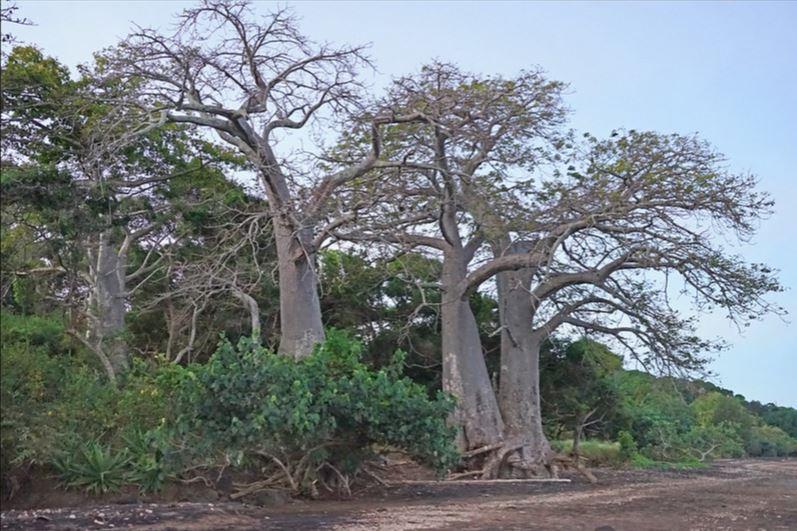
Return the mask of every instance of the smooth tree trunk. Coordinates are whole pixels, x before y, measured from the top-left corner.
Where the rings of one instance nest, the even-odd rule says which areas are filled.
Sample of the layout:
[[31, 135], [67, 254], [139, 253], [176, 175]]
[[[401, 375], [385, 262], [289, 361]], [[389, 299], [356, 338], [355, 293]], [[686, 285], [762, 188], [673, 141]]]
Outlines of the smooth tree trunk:
[[290, 226], [275, 219], [275, 230], [280, 296], [280, 338], [279, 353], [299, 359], [311, 354], [315, 345], [325, 339], [318, 290], [318, 282], [316, 266], [316, 253], [310, 244], [311, 239], [303, 234], [296, 235]]
[[317, 250], [313, 243], [315, 226], [307, 220], [299, 220], [299, 214], [288, 186], [288, 178], [283, 174], [279, 161], [266, 141], [257, 146], [257, 154], [253, 159], [260, 167], [260, 178], [266, 193], [272, 218], [278, 267], [280, 314], [280, 341], [278, 353], [298, 360], [311, 354], [316, 344], [322, 342], [325, 337], [318, 291], [317, 260]]
[[533, 309], [530, 293], [532, 274], [530, 269], [498, 273], [497, 278], [501, 332], [501, 361], [499, 387], [499, 403], [505, 426], [507, 440], [520, 447], [517, 453], [507, 459], [508, 463], [525, 472], [539, 473], [542, 467], [549, 467], [553, 453], [543, 430], [541, 408], [539, 373], [539, 355], [542, 338], [533, 331]]
[[503, 423], [494, 391], [486, 367], [476, 320], [468, 300], [463, 294], [461, 287], [466, 274], [466, 264], [462, 256], [455, 250], [444, 254], [442, 281], [443, 292], [441, 309], [443, 362], [443, 390], [455, 397], [458, 402], [452, 420], [459, 429], [457, 441], [460, 450], [464, 451], [498, 443], [503, 439]]
[[[260, 310], [257, 301], [249, 295], [236, 287], [232, 287], [232, 291], [234, 296], [241, 301], [249, 313], [250, 317], [250, 333], [251, 337], [259, 342], [261, 334]], [[192, 334], [195, 328], [192, 325]]]
[[95, 256], [93, 276], [94, 283], [91, 300], [92, 307], [90, 313], [94, 321], [91, 325], [89, 340], [103, 363], [111, 378], [127, 370], [130, 363], [128, 347], [124, 337], [126, 309], [126, 254], [120, 252], [112, 242], [109, 232], [105, 232], [100, 235]]

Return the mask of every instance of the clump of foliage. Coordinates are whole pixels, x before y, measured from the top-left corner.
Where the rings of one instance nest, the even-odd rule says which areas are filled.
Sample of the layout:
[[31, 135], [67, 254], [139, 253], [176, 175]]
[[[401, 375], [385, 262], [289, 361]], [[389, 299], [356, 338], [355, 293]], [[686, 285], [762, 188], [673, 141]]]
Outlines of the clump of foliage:
[[55, 426], [51, 405], [59, 401], [64, 376], [71, 372], [74, 362], [71, 356], [65, 352], [63, 325], [57, 317], [16, 315], [9, 312], [3, 312], [0, 322], [0, 341], [2, 345], [0, 352], [0, 400], [3, 406], [0, 436], [3, 475], [14, 466], [24, 462], [39, 464], [46, 462], [56, 452], [61, 438]]
[[698, 426], [705, 430], [720, 430], [725, 436], [719, 438], [731, 442], [725, 444], [735, 444], [730, 451], [724, 451], [731, 456], [749, 455], [754, 456], [782, 456], [797, 452], [797, 441], [778, 427], [769, 425], [749, 412], [742, 399], [717, 392], [709, 392], [692, 401], [691, 407], [695, 414]]
[[762, 419], [767, 424], [781, 429], [791, 437], [797, 439], [797, 409], [788, 407], [778, 406], [772, 403], [766, 404], [762, 404], [756, 401], [752, 401], [745, 404], [750, 412]]
[[631, 433], [625, 430], [621, 430], [618, 435], [618, 443], [620, 447], [620, 456], [625, 462], [636, 454], [638, 450], [636, 443]]
[[635, 453], [628, 462], [633, 468], [665, 470], [681, 470], [708, 467], [707, 463], [696, 459], [688, 458], [677, 461], [658, 461], [647, 456], [641, 453]]
[[181, 388], [181, 419], [178, 425], [182, 436], [195, 438], [194, 451], [217, 462], [222, 461], [242, 466], [256, 462], [271, 473], [263, 485], [287, 486], [297, 492], [311, 492], [317, 482], [346, 488], [350, 477], [356, 474], [374, 445], [397, 447], [407, 452], [419, 461], [442, 471], [452, 466], [457, 458], [453, 443], [453, 432], [444, 422], [452, 408], [452, 402], [441, 394], [430, 400], [425, 388], [400, 375], [403, 356], [399, 352], [391, 365], [379, 370], [369, 369], [361, 359], [361, 345], [341, 332], [331, 331], [326, 341], [306, 358], [294, 360], [265, 349], [250, 339], [243, 339], [235, 346], [224, 340], [206, 365], [192, 367]]

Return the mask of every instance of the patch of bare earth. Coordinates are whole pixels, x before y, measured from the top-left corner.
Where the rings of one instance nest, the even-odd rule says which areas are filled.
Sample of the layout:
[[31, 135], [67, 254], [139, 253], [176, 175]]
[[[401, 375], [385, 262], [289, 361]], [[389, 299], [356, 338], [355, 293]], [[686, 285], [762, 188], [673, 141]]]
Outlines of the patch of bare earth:
[[595, 471], [600, 483], [592, 485], [575, 476], [572, 483], [507, 483], [480, 485], [450, 483], [370, 488], [351, 499], [293, 503], [267, 508], [226, 502], [118, 505], [76, 509], [46, 509], [3, 512], [2, 529], [178, 529], [193, 530], [216, 529], [324, 529], [345, 530], [474, 529], [574, 529], [600, 530], [695, 529], [797, 529], [797, 460], [723, 460], [702, 471]]

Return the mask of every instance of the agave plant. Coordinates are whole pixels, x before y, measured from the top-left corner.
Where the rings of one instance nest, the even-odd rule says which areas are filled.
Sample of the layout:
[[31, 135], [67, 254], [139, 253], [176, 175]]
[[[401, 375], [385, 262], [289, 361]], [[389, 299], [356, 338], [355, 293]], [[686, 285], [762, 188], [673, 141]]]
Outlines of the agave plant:
[[82, 488], [91, 494], [101, 494], [116, 491], [127, 482], [127, 466], [130, 460], [126, 451], [114, 452], [110, 447], [103, 445], [96, 441], [89, 441], [76, 452], [69, 452], [54, 462], [54, 466], [60, 477], [63, 485], [68, 488]]

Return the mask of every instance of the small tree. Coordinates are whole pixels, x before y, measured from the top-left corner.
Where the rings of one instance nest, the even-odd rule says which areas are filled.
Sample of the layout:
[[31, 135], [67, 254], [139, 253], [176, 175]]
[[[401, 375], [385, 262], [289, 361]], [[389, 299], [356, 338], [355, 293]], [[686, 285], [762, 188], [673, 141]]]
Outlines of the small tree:
[[67, 69], [33, 47], [18, 47], [4, 60], [2, 92], [3, 116], [4, 201], [12, 199], [16, 205], [3, 210], [8, 227], [31, 227], [35, 235], [30, 243], [46, 249], [38, 262], [16, 276], [60, 276], [66, 278], [54, 295], [74, 311], [72, 333], [97, 355], [111, 380], [128, 367], [130, 354], [125, 339], [125, 321], [129, 297], [149, 281], [159, 266], [159, 244], [169, 235], [170, 203], [166, 198], [169, 180], [176, 176], [202, 173], [202, 145], [182, 126], [158, 127], [135, 109], [117, 103], [130, 97], [137, 87], [130, 84], [102, 84], [97, 81], [104, 65], [100, 59], [94, 71], [82, 67], [80, 79], [72, 80]]

